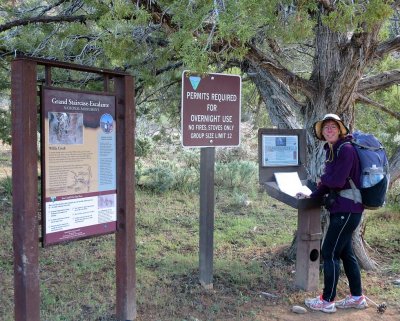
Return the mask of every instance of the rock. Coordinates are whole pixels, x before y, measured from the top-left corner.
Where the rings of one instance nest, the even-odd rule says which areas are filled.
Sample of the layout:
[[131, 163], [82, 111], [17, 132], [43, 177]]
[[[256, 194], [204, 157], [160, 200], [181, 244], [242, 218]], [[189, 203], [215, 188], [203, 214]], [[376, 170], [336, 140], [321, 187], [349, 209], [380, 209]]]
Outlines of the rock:
[[393, 281], [393, 284], [397, 286], [400, 286], [400, 279], [396, 279], [398, 280]]
[[307, 313], [307, 309], [303, 307], [295, 305], [295, 306], [292, 307], [291, 311], [294, 313], [300, 314], [304, 314]]
[[262, 296], [266, 298], [274, 299], [278, 298], [278, 296], [270, 293], [264, 292], [260, 292], [261, 296]]

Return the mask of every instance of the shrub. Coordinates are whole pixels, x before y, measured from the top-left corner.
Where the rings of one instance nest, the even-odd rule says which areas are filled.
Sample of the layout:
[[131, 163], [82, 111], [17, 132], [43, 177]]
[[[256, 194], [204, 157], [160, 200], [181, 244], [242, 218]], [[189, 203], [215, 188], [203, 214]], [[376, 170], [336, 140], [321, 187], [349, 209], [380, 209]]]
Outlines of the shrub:
[[6, 177], [1, 179], [0, 182], [0, 193], [6, 197], [7, 198], [11, 198], [12, 192], [12, 180], [11, 176], [7, 175]]
[[256, 163], [247, 161], [234, 161], [229, 163], [216, 163], [216, 169], [215, 182], [216, 186], [233, 189], [245, 189], [249, 191], [254, 190], [258, 185], [256, 181], [256, 176], [258, 168]]
[[174, 165], [167, 161], [163, 161], [158, 163], [155, 167], [143, 170], [142, 178], [143, 176], [142, 186], [151, 190], [157, 193], [162, 193], [167, 191], [171, 189], [175, 184], [174, 169]]
[[11, 111], [7, 109], [8, 110], [1, 109], [0, 107], [0, 143], [1, 145], [1, 141], [10, 145], [11, 145]]
[[140, 137], [136, 137], [135, 144], [135, 156], [138, 157], [146, 157], [151, 151], [153, 147], [153, 145], [151, 140], [149, 137], [139, 136]]
[[192, 167], [184, 167], [177, 170], [175, 174], [175, 184], [174, 189], [178, 191], [185, 192], [192, 192], [197, 191], [199, 190], [200, 178], [199, 171]]

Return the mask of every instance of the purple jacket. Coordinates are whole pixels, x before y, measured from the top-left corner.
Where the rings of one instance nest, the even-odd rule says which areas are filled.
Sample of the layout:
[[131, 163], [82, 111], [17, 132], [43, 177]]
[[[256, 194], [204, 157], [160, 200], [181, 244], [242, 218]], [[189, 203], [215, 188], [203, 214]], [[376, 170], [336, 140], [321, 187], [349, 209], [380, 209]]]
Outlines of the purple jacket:
[[[311, 198], [319, 198], [330, 192], [330, 189], [337, 191], [344, 189], [352, 189], [348, 180], [349, 176], [358, 188], [360, 188], [360, 176], [361, 172], [360, 168], [360, 164], [357, 153], [351, 144], [342, 144], [347, 141], [351, 141], [352, 137], [350, 134], [343, 139], [339, 139], [333, 146], [332, 151], [327, 142], [324, 146], [326, 153], [326, 157], [324, 173], [321, 177], [321, 182], [318, 186], [317, 190], [311, 194]], [[338, 195], [335, 202], [330, 209], [330, 213], [345, 212], [362, 213], [364, 209], [363, 205], [360, 203], [356, 203], [350, 199], [344, 198]], [[337, 150], [339, 146], [341, 146], [338, 155]]]

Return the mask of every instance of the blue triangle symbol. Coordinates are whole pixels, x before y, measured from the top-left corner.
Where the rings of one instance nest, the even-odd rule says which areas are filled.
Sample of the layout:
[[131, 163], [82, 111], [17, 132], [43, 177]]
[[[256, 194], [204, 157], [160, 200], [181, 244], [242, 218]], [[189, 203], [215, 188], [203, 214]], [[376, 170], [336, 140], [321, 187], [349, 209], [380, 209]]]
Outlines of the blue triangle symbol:
[[200, 82], [201, 78], [197, 76], [190, 76], [189, 79], [194, 90], [196, 90]]

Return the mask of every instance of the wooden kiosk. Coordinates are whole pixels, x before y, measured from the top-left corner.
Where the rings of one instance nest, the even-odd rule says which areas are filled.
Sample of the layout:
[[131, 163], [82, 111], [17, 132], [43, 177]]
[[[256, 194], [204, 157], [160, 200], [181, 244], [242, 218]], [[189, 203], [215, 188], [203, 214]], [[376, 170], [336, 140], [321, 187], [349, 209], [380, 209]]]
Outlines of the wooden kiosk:
[[[75, 71], [96, 74], [103, 82], [103, 90], [92, 94], [97, 95], [112, 96], [114, 113], [118, 123], [118, 130], [116, 130], [116, 160], [115, 167], [116, 179], [116, 216], [115, 247], [116, 319], [125, 321], [136, 319], [136, 247], [135, 242], [134, 153], [135, 110], [134, 99], [134, 81], [132, 76], [127, 73], [32, 57], [17, 57], [11, 64], [12, 98], [12, 168], [14, 276], [14, 309], [15, 321], [40, 321], [39, 241], [45, 240], [39, 237], [39, 222], [44, 226], [45, 219], [38, 220], [38, 170], [37, 129], [38, 111], [43, 112], [43, 102], [38, 106], [38, 88], [44, 86], [55, 89], [55, 83], [52, 79], [52, 70], [61, 68], [64, 72]], [[76, 90], [67, 90], [68, 97], [77, 94], [90, 98], [89, 93], [82, 93]], [[38, 84], [39, 65], [45, 77], [43, 85]], [[80, 108], [80, 114], [85, 112], [79, 107], [85, 107], [80, 102], [71, 107]], [[72, 235], [79, 235], [75, 231], [82, 228], [70, 229]], [[66, 99], [63, 105], [70, 108], [71, 103]], [[89, 234], [81, 234], [78, 238], [87, 238]], [[46, 207], [42, 201], [42, 209]], [[76, 164], [76, 159], [70, 163]], [[93, 230], [91, 225], [87, 230]], [[43, 134], [41, 136], [43, 148]], [[90, 101], [95, 104], [100, 102]], [[63, 148], [64, 144], [58, 144]], [[99, 195], [104, 192], [96, 192]]]
[[260, 184], [270, 196], [298, 210], [297, 246], [296, 259], [296, 269], [295, 284], [298, 288], [309, 291], [318, 289], [319, 277], [319, 264], [321, 232], [320, 213], [321, 200], [312, 199], [298, 199], [281, 191], [275, 179], [275, 173], [282, 173], [297, 172], [303, 186], [307, 184], [307, 172], [306, 168], [307, 164], [306, 151], [306, 131], [301, 129], [260, 129], [258, 133], [259, 153], [259, 180]]

